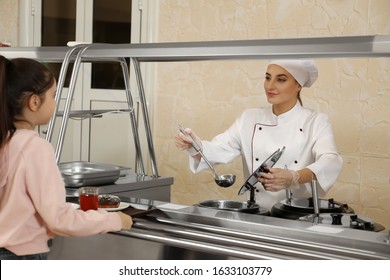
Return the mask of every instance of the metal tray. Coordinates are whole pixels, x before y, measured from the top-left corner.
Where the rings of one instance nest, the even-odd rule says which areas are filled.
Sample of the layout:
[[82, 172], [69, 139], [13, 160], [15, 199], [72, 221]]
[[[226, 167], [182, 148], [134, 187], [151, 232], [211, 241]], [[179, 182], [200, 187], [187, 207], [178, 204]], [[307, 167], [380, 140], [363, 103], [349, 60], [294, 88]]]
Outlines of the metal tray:
[[76, 162], [68, 162], [59, 164], [59, 168], [64, 181], [66, 187], [79, 187], [87, 185], [102, 185], [114, 183], [118, 180], [120, 176], [121, 168], [117, 166], [102, 164], [88, 162], [78, 161]]

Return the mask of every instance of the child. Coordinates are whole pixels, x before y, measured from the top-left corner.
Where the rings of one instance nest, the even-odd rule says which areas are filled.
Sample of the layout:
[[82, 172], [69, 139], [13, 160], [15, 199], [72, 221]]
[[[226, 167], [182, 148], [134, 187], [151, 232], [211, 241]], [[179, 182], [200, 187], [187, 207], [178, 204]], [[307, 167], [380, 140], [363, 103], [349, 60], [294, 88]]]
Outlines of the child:
[[90, 210], [86, 212], [74, 209], [70, 203], [66, 203], [65, 189], [62, 177], [56, 163], [53, 146], [40, 137], [34, 129], [38, 125], [43, 125], [48, 123], [55, 109], [56, 82], [51, 72], [43, 64], [31, 59], [20, 58], [9, 60], [0, 54], [0, 230], [0, 259], [47, 259], [49, 249], [48, 241], [56, 235], [67, 236], [83, 236], [131, 228], [132, 224], [131, 217], [121, 212], [107, 212], [103, 210]]

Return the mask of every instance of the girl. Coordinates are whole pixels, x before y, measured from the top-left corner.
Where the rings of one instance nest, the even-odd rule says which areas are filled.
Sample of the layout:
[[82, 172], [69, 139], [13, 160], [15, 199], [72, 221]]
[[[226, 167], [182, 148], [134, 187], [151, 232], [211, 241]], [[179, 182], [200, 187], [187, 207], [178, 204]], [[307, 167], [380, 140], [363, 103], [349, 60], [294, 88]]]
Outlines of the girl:
[[[215, 163], [226, 163], [241, 155], [243, 158], [244, 174], [246, 178], [255, 171], [266, 158], [279, 148], [287, 147], [274, 168], [269, 168], [269, 173], [260, 173], [256, 196], [257, 204], [271, 211], [272, 206], [285, 198], [286, 192], [281, 190], [293, 187], [295, 196], [311, 196], [309, 183], [315, 176], [320, 186], [319, 195], [323, 195], [335, 182], [342, 168], [342, 159], [338, 152], [335, 144], [331, 125], [326, 115], [303, 107], [300, 95], [302, 87], [309, 87], [317, 80], [318, 73], [316, 65], [310, 60], [276, 60], [269, 63], [265, 76], [264, 87], [267, 100], [272, 107], [248, 109], [244, 111], [228, 130], [217, 136], [211, 141], [201, 141], [192, 130], [187, 128], [187, 132], [202, 146], [203, 152], [209, 160]], [[175, 136], [177, 147], [190, 153], [190, 168], [194, 173], [207, 168], [207, 166], [198, 154], [193, 150], [190, 139], [180, 133]]]
[[56, 81], [52, 74], [45, 66], [34, 60], [22, 58], [9, 60], [0, 55], [0, 223], [0, 259], [47, 259], [49, 249], [48, 241], [56, 235], [67, 236], [83, 236], [131, 228], [132, 224], [131, 217], [121, 212], [110, 213], [102, 210], [84, 212], [73, 208], [71, 204], [66, 202], [65, 188], [62, 177], [56, 163], [53, 147], [34, 130], [36, 126], [48, 123], [55, 109]]

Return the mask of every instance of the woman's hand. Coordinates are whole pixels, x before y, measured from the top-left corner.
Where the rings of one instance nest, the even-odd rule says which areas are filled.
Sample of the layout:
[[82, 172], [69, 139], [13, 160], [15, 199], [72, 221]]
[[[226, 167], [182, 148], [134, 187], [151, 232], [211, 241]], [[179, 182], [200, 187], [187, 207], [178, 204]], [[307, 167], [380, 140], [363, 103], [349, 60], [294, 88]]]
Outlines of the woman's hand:
[[191, 139], [193, 138], [200, 148], [201, 149], [202, 149], [202, 145], [201, 140], [195, 133], [192, 129], [188, 128], [185, 128], [185, 131], [187, 134], [192, 136], [192, 138], [183, 134], [184, 133], [178, 132], [179, 133], [175, 135], [175, 143], [176, 147], [182, 150], [186, 150], [191, 156], [195, 156], [199, 154], [198, 151], [195, 150], [192, 145], [193, 140]]
[[298, 183], [299, 178], [299, 174], [295, 171], [286, 169], [276, 168], [269, 168], [269, 173], [267, 173], [261, 172], [258, 181], [261, 182], [265, 190], [270, 191], [277, 191], [288, 188]]

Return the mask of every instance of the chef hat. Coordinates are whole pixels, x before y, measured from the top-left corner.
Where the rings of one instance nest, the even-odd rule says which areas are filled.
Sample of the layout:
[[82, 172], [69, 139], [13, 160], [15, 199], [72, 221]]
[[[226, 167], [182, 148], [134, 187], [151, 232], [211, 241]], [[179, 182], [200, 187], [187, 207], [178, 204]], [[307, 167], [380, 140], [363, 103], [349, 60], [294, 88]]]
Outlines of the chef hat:
[[273, 64], [278, 65], [282, 67], [289, 72], [302, 87], [310, 87], [316, 80], [318, 76], [318, 70], [313, 60], [273, 60], [268, 64]]

